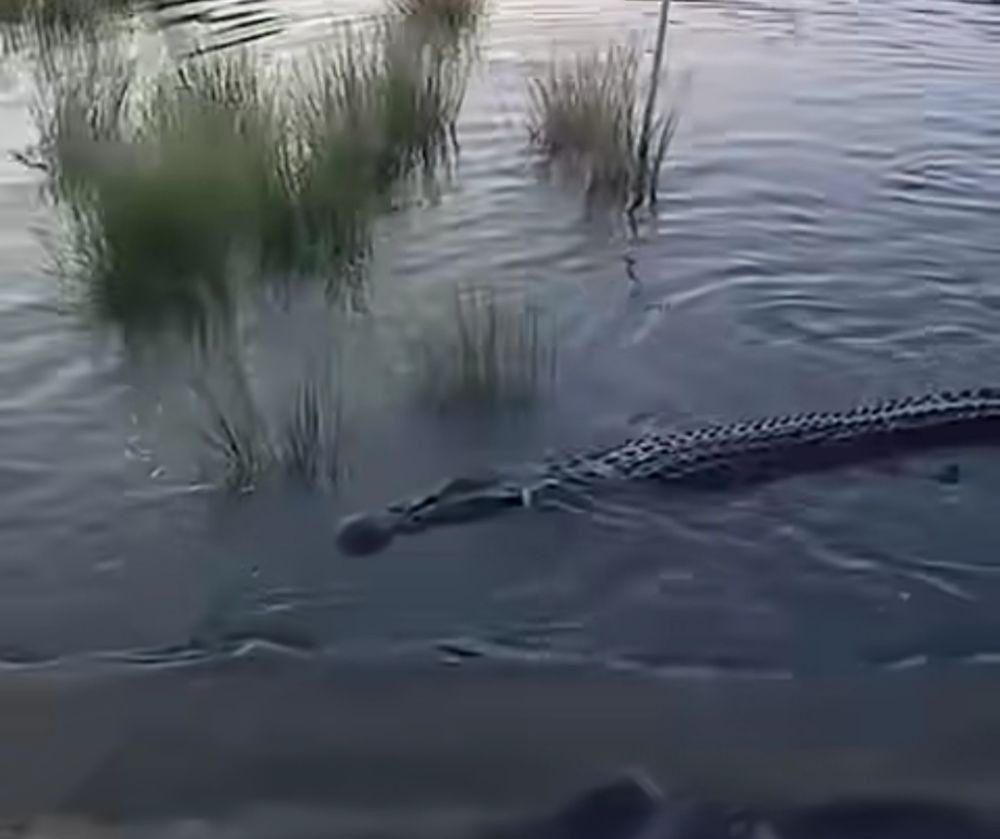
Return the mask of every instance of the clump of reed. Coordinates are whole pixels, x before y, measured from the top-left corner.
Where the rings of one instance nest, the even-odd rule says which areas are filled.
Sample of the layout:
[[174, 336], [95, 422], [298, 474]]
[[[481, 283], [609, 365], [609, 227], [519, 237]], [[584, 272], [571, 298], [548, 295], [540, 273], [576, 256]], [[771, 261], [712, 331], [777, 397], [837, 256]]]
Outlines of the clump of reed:
[[413, 172], [429, 173], [449, 160], [454, 147], [454, 128], [464, 94], [466, 66], [460, 57], [448, 55], [387, 25], [367, 37], [349, 36], [335, 54], [315, 54], [299, 75], [301, 83], [296, 104], [300, 162], [298, 184], [306, 227], [328, 228], [345, 196], [353, 199], [352, 203], [381, 202]]
[[268, 70], [250, 50], [211, 53], [159, 74], [150, 84], [136, 85], [133, 69], [111, 43], [87, 42], [80, 68], [71, 73], [46, 74], [38, 113], [41, 141], [34, 157], [48, 173], [57, 203], [64, 208], [67, 231], [62, 257], [98, 314], [128, 329], [155, 329], [167, 324], [199, 324], [207, 314], [225, 313], [251, 279], [298, 276], [322, 276], [333, 292], [358, 273], [347, 269], [366, 255], [372, 222], [414, 171], [430, 171], [448, 159], [465, 80], [461, 59], [424, 45], [405, 42], [387, 28], [351, 34], [284, 75]]
[[487, 0], [392, 0], [391, 6], [397, 14], [405, 20], [428, 30], [439, 32], [450, 38], [456, 38], [476, 31], [486, 12]]
[[314, 487], [336, 482], [340, 471], [340, 446], [342, 438], [342, 417], [340, 401], [331, 390], [328, 378], [307, 377], [299, 385], [292, 401], [291, 410], [281, 426], [277, 450], [285, 474], [306, 486]]
[[71, 40], [84, 36], [92, 37], [103, 30], [117, 16], [126, 16], [134, 11], [137, 5], [136, 0], [4, 0], [0, 5], [0, 47], [5, 52], [14, 52], [26, 49], [35, 49], [43, 53]]
[[132, 83], [134, 69], [112, 42], [87, 45], [81, 72], [57, 74], [48, 89], [50, 107], [42, 107], [39, 156], [49, 174], [55, 201], [65, 212], [66, 236], [60, 256], [67, 274], [80, 281], [79, 288], [97, 316], [136, 331], [170, 324], [203, 326], [204, 318], [227, 310], [233, 305], [234, 262], [256, 244], [255, 230], [264, 199], [279, 193], [280, 170], [273, 164], [276, 122], [272, 97], [249, 57], [238, 54], [210, 58], [161, 75], [140, 96]]
[[545, 73], [529, 80], [528, 130], [531, 143], [541, 151], [547, 161], [571, 176], [582, 180], [588, 197], [607, 197], [623, 202], [645, 191], [655, 197], [656, 180], [675, 128], [675, 115], [671, 112], [656, 118], [652, 126], [652, 155], [639, 154], [643, 107], [639, 78], [640, 52], [634, 45], [613, 45], [603, 51], [578, 56], [570, 60], [552, 60]]
[[202, 436], [208, 452], [208, 471], [210, 479], [232, 492], [249, 493], [270, 479], [284, 477], [312, 490], [336, 485], [340, 475], [341, 407], [330, 379], [307, 374], [299, 383], [286, 413], [269, 419], [248, 388], [244, 388], [238, 398], [225, 400], [205, 385], [196, 390], [202, 416]]
[[119, 41], [112, 39], [79, 38], [42, 57], [35, 65], [37, 95], [32, 109], [39, 139], [36, 146], [18, 154], [22, 161], [49, 174], [53, 197], [57, 199], [72, 192], [72, 188], [96, 168], [109, 162], [116, 151], [122, 149], [132, 94], [134, 63]]
[[522, 296], [510, 296], [488, 287], [458, 289], [442, 314], [426, 323], [412, 345], [411, 359], [415, 365], [415, 382], [418, 395], [435, 409], [491, 409], [529, 405], [554, 379], [556, 361], [553, 336], [537, 308]]
[[209, 474], [229, 490], [242, 493], [253, 491], [268, 472], [274, 460], [274, 452], [269, 438], [253, 405], [237, 409], [223, 404], [207, 389], [199, 393], [203, 403], [205, 414], [202, 435], [209, 454]]

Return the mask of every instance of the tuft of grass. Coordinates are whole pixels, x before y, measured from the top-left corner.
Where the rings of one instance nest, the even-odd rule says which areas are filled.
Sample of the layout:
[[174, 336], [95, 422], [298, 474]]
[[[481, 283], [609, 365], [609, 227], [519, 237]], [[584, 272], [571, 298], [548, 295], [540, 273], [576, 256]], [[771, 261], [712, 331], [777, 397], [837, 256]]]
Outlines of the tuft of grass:
[[654, 125], [653, 155], [642, 168], [637, 153], [642, 114], [639, 78], [640, 54], [635, 45], [612, 45], [603, 51], [575, 57], [569, 61], [553, 60], [544, 74], [529, 80], [528, 132], [531, 142], [550, 162], [583, 181], [588, 197], [602, 196], [625, 202], [637, 190], [655, 190], [655, 182], [674, 129], [675, 121], [673, 113], [658, 118]]
[[281, 445], [277, 448], [285, 473], [308, 487], [322, 486], [326, 482], [335, 483], [339, 473], [339, 449], [341, 438], [341, 416], [339, 400], [333, 398], [326, 380], [314, 376], [306, 378], [300, 383], [290, 413], [280, 431]]
[[447, 161], [452, 150], [454, 127], [464, 95], [467, 67], [461, 57], [442, 51], [393, 27], [383, 26], [364, 38], [350, 32], [339, 53], [314, 55], [307, 69], [309, 78], [302, 88], [303, 138], [318, 159], [334, 135], [367, 157], [362, 173], [372, 180], [376, 191], [388, 190], [401, 178], [419, 169], [430, 170]]
[[274, 452], [260, 419], [252, 405], [244, 405], [242, 410], [225, 407], [208, 388], [201, 388], [198, 392], [205, 408], [205, 423], [201, 432], [212, 462], [211, 473], [220, 475], [223, 486], [232, 492], [245, 493], [252, 492], [268, 472], [274, 460]]
[[520, 297], [506, 297], [489, 288], [465, 288], [456, 291], [447, 317], [428, 325], [415, 342], [412, 356], [416, 364], [416, 382], [419, 395], [438, 409], [490, 409], [528, 405], [553, 381], [555, 368], [554, 342], [551, 333], [544, 327], [538, 309]]
[[256, 70], [241, 54], [212, 59], [163, 76], [141, 101], [133, 99], [130, 66], [115, 50], [114, 43], [90, 45], [82, 74], [63, 76], [48, 90], [54, 106], [42, 111], [50, 120], [42, 123], [40, 155], [51, 178], [56, 202], [65, 210], [67, 240], [61, 256], [65, 272], [77, 280], [93, 310], [102, 318], [121, 325], [129, 332], [158, 329], [166, 325], [200, 329], [207, 319], [232, 310], [235, 288], [233, 265], [240, 254], [254, 244], [251, 231], [264, 180], [252, 176], [272, 171], [268, 159], [272, 115]]
[[61, 45], [83, 37], [94, 38], [104, 32], [116, 17], [124, 17], [133, 13], [138, 5], [137, 0], [4, 0], [0, 5], [0, 53], [34, 50], [43, 55]]
[[189, 328], [232, 308], [248, 277], [321, 276], [333, 291], [358, 279], [355, 267], [367, 254], [373, 220], [414, 172], [429, 173], [449, 159], [467, 69], [459, 57], [401, 37], [388, 27], [361, 36], [351, 35], [286, 76], [268, 72], [252, 51], [231, 51], [198, 57], [140, 87], [133, 82], [133, 66], [106, 43], [89, 41], [78, 72], [47, 74], [37, 114], [42, 140], [36, 152], [37, 165], [49, 172], [56, 201], [66, 209], [67, 234], [63, 259], [100, 316], [129, 330], [153, 330], [179, 325]]
[[68, 193], [93, 170], [106, 168], [117, 150], [122, 150], [134, 75], [134, 63], [119, 41], [81, 37], [36, 63], [35, 85], [37, 94], [31, 109], [39, 136], [38, 144], [20, 155], [23, 162], [49, 173], [56, 199]]
[[[288, 410], [264, 408], [251, 383], [243, 353], [234, 332], [224, 327], [212, 332], [202, 351], [211, 350], [203, 367], [206, 373], [198, 378], [192, 387], [201, 419], [201, 436], [206, 446], [209, 477], [229, 490], [240, 493], [253, 492], [263, 481], [284, 476], [312, 490], [335, 484], [339, 477], [342, 418], [337, 379], [324, 367], [310, 366], [297, 385]], [[222, 367], [214, 377], [208, 374], [213, 364], [222, 362]]]
[[452, 39], [475, 32], [485, 14], [488, 0], [391, 0], [392, 9], [405, 20], [427, 30], [439, 32]]

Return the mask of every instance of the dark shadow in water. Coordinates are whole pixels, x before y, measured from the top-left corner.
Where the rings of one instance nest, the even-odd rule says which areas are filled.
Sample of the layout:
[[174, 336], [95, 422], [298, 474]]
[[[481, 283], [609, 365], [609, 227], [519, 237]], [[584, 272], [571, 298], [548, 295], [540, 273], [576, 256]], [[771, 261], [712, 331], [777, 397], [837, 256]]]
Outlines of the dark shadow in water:
[[664, 796], [645, 778], [631, 774], [585, 792], [551, 816], [540, 819], [536, 824], [528, 823], [486, 832], [483, 839], [737, 839], [744, 836], [753, 839], [996, 839], [1000, 834], [1000, 820], [987, 814], [942, 802], [914, 799], [845, 799], [812, 806], [766, 809]]

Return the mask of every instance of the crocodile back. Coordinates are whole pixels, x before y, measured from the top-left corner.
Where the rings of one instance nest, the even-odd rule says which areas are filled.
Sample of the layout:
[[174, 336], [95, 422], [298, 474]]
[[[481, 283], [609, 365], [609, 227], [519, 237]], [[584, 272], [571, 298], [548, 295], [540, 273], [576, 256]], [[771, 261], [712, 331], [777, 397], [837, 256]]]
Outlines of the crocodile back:
[[753, 421], [714, 425], [676, 433], [643, 435], [617, 446], [566, 460], [553, 468], [554, 477], [572, 481], [653, 477], [670, 482], [693, 486], [714, 486], [771, 479], [795, 472], [810, 471], [932, 447], [1000, 442], [1000, 388], [985, 388], [956, 393], [944, 392], [865, 405], [847, 411], [798, 414]]

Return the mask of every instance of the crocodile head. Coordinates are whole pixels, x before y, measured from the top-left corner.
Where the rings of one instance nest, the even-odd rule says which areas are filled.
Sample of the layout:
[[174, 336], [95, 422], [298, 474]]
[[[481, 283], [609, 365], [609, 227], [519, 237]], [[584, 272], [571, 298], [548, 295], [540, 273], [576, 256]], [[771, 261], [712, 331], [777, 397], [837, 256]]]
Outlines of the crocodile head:
[[392, 542], [397, 532], [398, 522], [396, 518], [388, 513], [367, 514], [363, 513], [346, 517], [342, 520], [337, 536], [337, 544], [342, 552], [351, 555], [366, 555], [381, 551]]
[[461, 524], [493, 516], [506, 510], [527, 506], [530, 502], [530, 493], [522, 486], [497, 476], [489, 476], [453, 479], [434, 492], [414, 501], [391, 505], [381, 512], [349, 516], [342, 521], [337, 538], [338, 547], [346, 554], [361, 555], [376, 553], [387, 547], [397, 535], [417, 533], [436, 525]]

